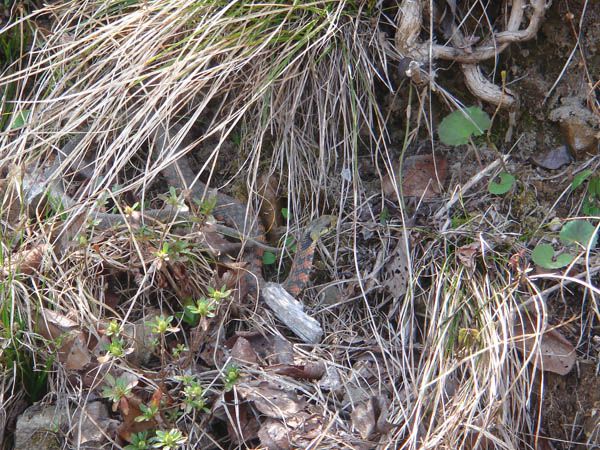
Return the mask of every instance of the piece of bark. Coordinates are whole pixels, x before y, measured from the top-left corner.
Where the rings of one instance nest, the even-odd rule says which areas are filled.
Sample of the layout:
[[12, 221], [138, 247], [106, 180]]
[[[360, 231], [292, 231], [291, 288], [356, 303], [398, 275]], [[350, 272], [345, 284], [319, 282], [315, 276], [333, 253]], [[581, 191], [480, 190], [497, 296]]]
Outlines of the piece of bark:
[[323, 332], [319, 322], [307, 314], [303, 310], [303, 305], [286, 291], [280, 284], [274, 283], [266, 283], [262, 290], [262, 297], [278, 319], [286, 325], [292, 332], [306, 343], [314, 344], [319, 343], [323, 335]]

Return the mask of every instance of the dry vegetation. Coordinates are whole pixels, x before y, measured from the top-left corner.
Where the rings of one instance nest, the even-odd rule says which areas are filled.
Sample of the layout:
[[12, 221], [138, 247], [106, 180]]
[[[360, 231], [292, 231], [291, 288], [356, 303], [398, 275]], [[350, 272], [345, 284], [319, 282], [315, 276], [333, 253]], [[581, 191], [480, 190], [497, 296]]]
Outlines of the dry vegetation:
[[[496, 146], [514, 155], [519, 131], [520, 100], [497, 59], [507, 47], [535, 38], [547, 12], [546, 1], [478, 2], [431, 2], [342, 0], [250, 2], [205, 0], [87, 0], [15, 5], [0, 28], [5, 64], [0, 80], [0, 188], [3, 194], [0, 215], [0, 413], [5, 448], [12, 446], [17, 418], [36, 401], [56, 413], [52, 434], [58, 449], [80, 445], [135, 448], [348, 448], [545, 449], [547, 434], [564, 442], [590, 442], [591, 436], [567, 436], [544, 429], [544, 370], [564, 375], [574, 366], [576, 345], [588, 345], [600, 311], [593, 276], [597, 271], [593, 247], [582, 250], [567, 272], [537, 273], [529, 256], [555, 214], [534, 217], [523, 188], [508, 197], [491, 195], [485, 186], [501, 170], [520, 171]], [[321, 331], [318, 343], [294, 334], [262, 297], [263, 279], [283, 283], [310, 224], [323, 214], [337, 217], [332, 230], [318, 238], [310, 286], [296, 297]], [[438, 157], [449, 149], [437, 141], [439, 119], [464, 104], [480, 102], [492, 118], [491, 132], [465, 146], [474, 169], [465, 180]], [[564, 293], [562, 286], [577, 286], [582, 301], [569, 317], [552, 316], [549, 297]], [[417, 152], [435, 155], [421, 163], [434, 169], [426, 179], [399, 163]], [[460, 77], [474, 97], [458, 94], [461, 86], [436, 76], [439, 66]], [[565, 339], [559, 328], [566, 322], [577, 327], [576, 339]], [[587, 99], [591, 114], [599, 114], [592, 89]], [[561, 217], [576, 217], [575, 206]], [[444, 187], [447, 170], [453, 180]]]

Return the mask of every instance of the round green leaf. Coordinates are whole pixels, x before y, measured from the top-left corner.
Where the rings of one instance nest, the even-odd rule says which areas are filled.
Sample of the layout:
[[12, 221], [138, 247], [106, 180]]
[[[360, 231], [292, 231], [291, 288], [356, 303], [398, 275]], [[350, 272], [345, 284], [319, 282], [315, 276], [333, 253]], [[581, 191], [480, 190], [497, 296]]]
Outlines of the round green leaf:
[[516, 181], [514, 176], [505, 172], [501, 172], [496, 178], [490, 181], [488, 187], [488, 191], [492, 194], [499, 195], [503, 195], [511, 190]]
[[574, 258], [573, 255], [566, 253], [556, 255], [551, 244], [538, 244], [533, 251], [531, 257], [534, 263], [541, 267], [548, 269], [558, 269], [566, 266], [572, 262]]
[[446, 145], [461, 145], [466, 144], [471, 136], [481, 136], [491, 125], [491, 120], [488, 114], [479, 107], [470, 107], [463, 110], [457, 110], [445, 117], [440, 124], [438, 128], [439, 139]]
[[597, 235], [595, 235], [595, 228], [588, 220], [573, 220], [564, 225], [561, 230], [559, 236], [563, 243], [568, 244], [577, 243], [586, 248], [592, 240], [590, 247], [595, 247], [597, 240]]
[[275, 263], [276, 261], [276, 256], [274, 253], [267, 251], [266, 250], [263, 254], [263, 264], [266, 265], [270, 265]]

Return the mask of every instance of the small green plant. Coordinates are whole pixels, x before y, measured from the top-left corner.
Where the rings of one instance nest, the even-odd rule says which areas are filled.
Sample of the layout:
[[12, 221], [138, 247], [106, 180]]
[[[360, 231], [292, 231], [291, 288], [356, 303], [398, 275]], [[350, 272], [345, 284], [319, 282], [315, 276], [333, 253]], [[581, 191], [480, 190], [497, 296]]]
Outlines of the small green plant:
[[488, 192], [495, 195], [503, 195], [509, 192], [513, 187], [516, 181], [514, 176], [506, 172], [502, 172], [496, 177], [489, 182], [488, 187]]
[[142, 431], [144, 432], [133, 433], [131, 436], [131, 443], [123, 448], [126, 450], [146, 450], [150, 449], [151, 441], [148, 437], [148, 431]]
[[211, 196], [201, 201], [199, 200], [195, 200], [199, 210], [200, 214], [204, 216], [208, 216], [212, 215], [217, 203], [217, 196]]
[[179, 331], [179, 328], [172, 326], [172, 323], [175, 317], [171, 316], [166, 317], [162, 316], [155, 317], [153, 321], [151, 321], [149, 325], [150, 325], [152, 333], [158, 335], [162, 336], [169, 332], [173, 333]]
[[153, 404], [147, 405], [141, 404], [139, 405], [142, 415], [136, 417], [135, 420], [137, 422], [151, 421], [156, 417], [159, 411], [159, 406]]
[[155, 254], [156, 258], [161, 261], [169, 261], [169, 257], [170, 253], [169, 248], [169, 244], [165, 242], [160, 250], [156, 251]]
[[582, 185], [586, 181], [588, 181], [587, 190], [582, 205], [581, 212], [587, 216], [600, 216], [600, 175], [595, 175], [593, 171], [588, 169], [583, 171], [575, 176], [571, 184], [571, 190], [574, 191]]
[[232, 290], [228, 290], [227, 291], [226, 286], [222, 286], [220, 289], [216, 289], [209, 286], [207, 289], [208, 291], [208, 296], [218, 302], [222, 300], [226, 299], [230, 296], [233, 291]]
[[110, 342], [107, 346], [106, 351], [107, 349], [107, 354], [115, 358], [122, 358], [133, 351], [133, 349], [125, 349], [123, 341], [121, 339], [113, 337]]
[[454, 111], [443, 119], [438, 128], [438, 134], [440, 139], [444, 144], [454, 146], [467, 144], [472, 136], [480, 136], [491, 127], [491, 120], [488, 114], [480, 108], [472, 106], [461, 110]]
[[139, 209], [139, 202], [137, 202], [130, 206], [128, 205], [124, 207], [123, 211], [125, 215], [125, 216], [130, 217], [134, 214], [133, 213]]
[[173, 429], [166, 431], [156, 431], [156, 436], [152, 439], [153, 443], [153, 448], [156, 448], [164, 450], [173, 450], [178, 448], [186, 442], [186, 439], [181, 432], [177, 429]]
[[175, 358], [177, 358], [183, 353], [188, 351], [189, 350], [188, 347], [183, 344], [178, 344], [173, 348], [172, 353]]
[[225, 368], [224, 373], [224, 388], [226, 392], [231, 390], [235, 384], [239, 381], [240, 375], [241, 375], [240, 370], [236, 365], [230, 365]]
[[102, 396], [112, 401], [116, 406], [122, 398], [126, 398], [130, 396], [133, 388], [137, 385], [137, 380], [130, 380], [122, 376], [116, 378], [110, 373], [106, 375], [105, 380], [106, 385], [102, 388]]
[[215, 316], [216, 305], [214, 300], [210, 300], [205, 298], [201, 298], [193, 305], [187, 306], [187, 310], [192, 314], [196, 316], [200, 316], [202, 318], [211, 318]]
[[175, 209], [185, 209], [186, 207], [185, 203], [182, 196], [178, 195], [175, 187], [171, 186], [169, 188], [169, 195], [162, 198], [166, 201], [164, 202], [169, 205]]
[[105, 332], [106, 335], [110, 337], [111, 336], [119, 336], [120, 334], [121, 328], [117, 321], [112, 319], [109, 323]]
[[206, 402], [204, 398], [204, 390], [198, 381], [194, 379], [188, 381], [188, 383], [184, 383], [184, 387], [183, 392], [184, 398], [182, 408], [186, 413], [190, 413], [193, 410], [204, 412], [208, 412], [209, 410], [206, 405]]

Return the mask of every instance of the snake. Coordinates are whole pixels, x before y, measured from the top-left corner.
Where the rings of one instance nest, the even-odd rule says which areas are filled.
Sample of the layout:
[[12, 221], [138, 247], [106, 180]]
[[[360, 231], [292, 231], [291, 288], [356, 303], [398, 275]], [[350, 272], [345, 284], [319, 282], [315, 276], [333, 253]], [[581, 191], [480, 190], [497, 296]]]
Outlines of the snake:
[[[265, 283], [262, 273], [262, 263], [265, 239], [265, 230], [258, 218], [249, 221], [247, 209], [243, 204], [234, 198], [224, 193], [214, 189], [208, 189], [207, 184], [197, 181], [190, 186], [191, 195], [201, 198], [208, 192], [215, 202], [212, 214], [217, 220], [240, 232], [240, 237], [249, 236], [260, 245], [251, 246], [250, 251], [245, 253], [244, 259], [247, 263], [247, 271], [244, 277], [249, 289], [249, 294], [254, 295]], [[318, 241], [325, 234], [332, 229], [337, 220], [333, 215], [322, 215], [308, 224], [299, 240], [290, 271], [287, 277], [280, 285], [293, 296], [298, 296], [308, 284], [313, 266], [314, 255]], [[186, 156], [182, 156], [179, 160], [162, 170], [162, 174], [170, 185], [176, 186], [181, 184], [181, 178], [189, 186], [196, 177]], [[157, 137], [158, 148], [167, 144], [168, 134], [178, 131], [176, 126], [165, 132], [159, 133]]]
[[[325, 234], [332, 229], [336, 221], [335, 216], [329, 215], [321, 215], [306, 226], [297, 244], [296, 250], [288, 276], [281, 284], [291, 295], [298, 296], [308, 284], [313, 266], [314, 255], [318, 241]], [[208, 190], [215, 203], [212, 214], [218, 222], [223, 222], [231, 228], [240, 230], [240, 236], [250, 236], [260, 243], [264, 243], [265, 229], [257, 219], [249, 221], [246, 207], [234, 198], [217, 190]], [[262, 287], [265, 282], [262, 273], [263, 246], [256, 245], [251, 247], [245, 254], [244, 259], [247, 263], [247, 271], [245, 277], [249, 287], [249, 293], [254, 296], [257, 287]], [[189, 163], [184, 160], [183, 164], [175, 163], [161, 171], [170, 184], [174, 183], [178, 176], [192, 181], [195, 177]], [[190, 190], [192, 195], [200, 197], [207, 191], [207, 187], [204, 183], [197, 181]]]

